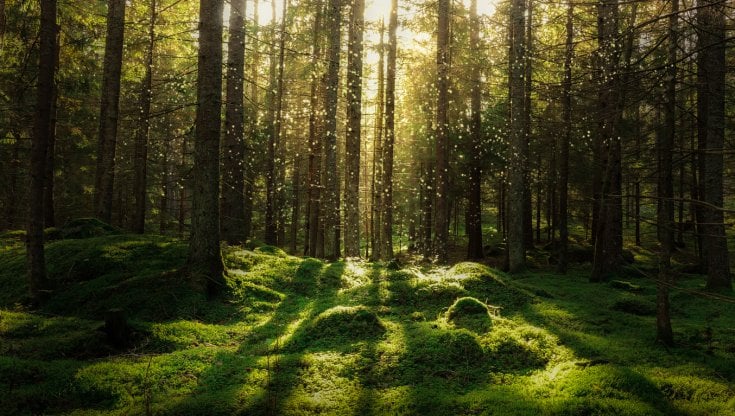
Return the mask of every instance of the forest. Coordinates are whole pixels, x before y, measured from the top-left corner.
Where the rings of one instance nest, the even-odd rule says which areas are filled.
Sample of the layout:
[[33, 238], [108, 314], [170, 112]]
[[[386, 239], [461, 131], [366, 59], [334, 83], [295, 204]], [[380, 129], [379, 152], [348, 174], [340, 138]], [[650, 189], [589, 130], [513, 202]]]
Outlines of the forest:
[[735, 3], [723, 0], [0, 0], [0, 415], [384, 415], [735, 415], [735, 296], [732, 283], [735, 240]]

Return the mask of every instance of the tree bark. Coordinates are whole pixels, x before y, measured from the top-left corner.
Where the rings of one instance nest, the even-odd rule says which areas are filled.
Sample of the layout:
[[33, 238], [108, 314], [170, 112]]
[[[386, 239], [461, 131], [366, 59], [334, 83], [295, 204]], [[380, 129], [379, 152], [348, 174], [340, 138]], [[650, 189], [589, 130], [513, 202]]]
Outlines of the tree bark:
[[700, 166], [700, 183], [702, 206], [702, 244], [706, 262], [707, 276], [706, 288], [711, 290], [732, 288], [727, 240], [724, 222], [723, 203], [723, 192], [725, 115], [726, 36], [725, 3], [718, 0], [701, 0], [697, 13], [698, 33], [698, 103], [698, 116], [700, 120], [700, 146], [699, 150]]
[[327, 259], [334, 260], [340, 257], [340, 246], [339, 242], [340, 230], [339, 183], [339, 177], [337, 167], [337, 109], [338, 100], [340, 52], [341, 0], [329, 0], [327, 12], [328, 45], [327, 52], [327, 71], [324, 78], [325, 84], [325, 105], [324, 164], [325, 168], [324, 177], [324, 185], [325, 191], [323, 208], [324, 212], [324, 254]]
[[276, 88], [276, 108], [274, 128], [276, 161], [275, 172], [276, 177], [275, 184], [275, 202], [274, 213], [276, 224], [276, 243], [280, 246], [285, 246], [285, 206], [286, 194], [285, 196], [286, 143], [283, 131], [283, 111], [285, 88], [284, 80], [285, 60], [285, 45], [287, 33], [287, 22], [289, 6], [289, 0], [283, 0], [282, 7], [283, 13], [280, 27], [279, 48]]
[[371, 245], [372, 249], [370, 260], [375, 261], [379, 260], [381, 256], [382, 240], [382, 214], [383, 210], [382, 206], [383, 194], [382, 185], [383, 179], [383, 138], [384, 130], [383, 126], [384, 116], [385, 82], [385, 53], [384, 36], [385, 28], [384, 23], [381, 19], [380, 32], [380, 41], [378, 49], [379, 57], [377, 75], [378, 81], [376, 110], [375, 133], [373, 147], [373, 167], [372, 190], [372, 206]]
[[103, 221], [111, 222], [116, 148], [119, 111], [120, 84], [124, 33], [125, 11], [126, 0], [108, 0], [107, 34], [103, 67], [102, 93], [100, 111], [100, 121], [98, 138], [97, 167], [95, 181], [94, 203], [96, 216]]
[[664, 126], [658, 137], [658, 171], [659, 171], [657, 220], [658, 224], [658, 238], [660, 247], [659, 260], [659, 274], [657, 288], [657, 340], [668, 346], [673, 345], [673, 332], [671, 327], [669, 297], [669, 287], [672, 283], [671, 274], [671, 257], [674, 245], [673, 159], [672, 155], [676, 134], [676, 97], [677, 75], [678, 22], [679, 0], [672, 0], [671, 11], [669, 22], [668, 64], [666, 76], [666, 90], [664, 96]]
[[437, 85], [438, 95], [437, 104], [435, 156], [436, 160], [436, 195], [434, 231], [435, 236], [434, 245], [434, 253], [439, 263], [446, 263], [448, 259], [448, 229], [449, 225], [448, 187], [448, 160], [449, 156], [448, 135], [448, 117], [449, 61], [449, 52], [450, 42], [449, 35], [450, 13], [451, 9], [449, 0], [438, 0], [437, 67]]
[[322, 123], [320, 103], [320, 80], [317, 74], [319, 61], [321, 57], [321, 47], [320, 40], [322, 28], [322, 12], [323, 6], [321, 0], [316, 0], [316, 7], [313, 34], [311, 69], [310, 115], [309, 122], [309, 193], [308, 222], [308, 254], [314, 258], [324, 251], [319, 246], [319, 234], [321, 214], [321, 163], [322, 145], [320, 129]]
[[350, 18], [349, 39], [347, 65], [347, 95], [348, 99], [347, 114], [346, 148], [345, 199], [345, 257], [358, 257], [360, 253], [360, 199], [359, 194], [361, 135], [362, 76], [363, 65], [362, 61], [363, 45], [364, 15], [365, 4], [363, 0], [353, 0]]
[[[479, 259], [483, 257], [481, 204], [482, 142], [481, 100], [482, 96], [481, 63], [479, 58], [475, 57], [472, 63], [471, 117], [470, 145], [468, 151], [470, 158], [470, 165], [468, 179], [468, 202], [466, 212], [466, 218], [468, 241], [468, 248], [467, 255], [468, 259]], [[480, 24], [477, 12], [477, 0], [472, 0], [470, 11], [470, 51], [480, 51], [480, 45], [479, 36]]]
[[527, 160], [525, 159], [526, 123], [524, 106], [525, 98], [524, 93], [525, 55], [525, 0], [513, 0], [511, 4], [511, 27], [509, 88], [510, 114], [510, 134], [508, 161], [508, 176], [509, 182], [507, 199], [508, 207], [506, 214], [508, 222], [508, 237], [507, 246], [509, 271], [513, 273], [519, 272], [525, 269], [525, 210], [526, 168]]
[[37, 81], [37, 100], [34, 119], [32, 137], [29, 204], [30, 212], [28, 224], [26, 241], [29, 285], [29, 295], [32, 302], [37, 303], [42, 302], [49, 285], [46, 273], [44, 242], [44, 199], [45, 165], [47, 161], [47, 155], [53, 107], [52, 100], [55, 71], [56, 41], [57, 26], [56, 22], [57, 8], [56, 0], [46, 0], [41, 2], [41, 11], [39, 41], [39, 69]]
[[278, 51], [276, 40], [277, 25], [275, 0], [271, 0], [272, 11], [271, 32], [270, 42], [271, 42], [269, 76], [268, 89], [266, 95], [266, 102], [267, 112], [265, 125], [268, 130], [267, 156], [266, 165], [266, 196], [265, 219], [265, 232], [264, 239], [266, 244], [273, 245], [277, 245], [277, 235], [278, 231], [277, 222], [277, 209], [276, 205], [277, 181], [277, 166], [276, 157], [278, 156], [276, 151], [278, 138], [276, 136], [280, 131], [277, 125], [277, 95], [278, 87], [277, 83], [278, 61], [277, 55]]
[[214, 295], [225, 289], [224, 268], [220, 247], [219, 185], [221, 116], [222, 74], [222, 22], [223, 0], [200, 0], [199, 46], [198, 59], [196, 127], [194, 153], [192, 219], [188, 264], [194, 283], [205, 289], [209, 295]]
[[249, 138], [245, 140], [246, 161], [244, 165], [245, 175], [243, 231], [246, 239], [252, 236], [252, 226], [253, 200], [255, 188], [256, 175], [255, 162], [256, 158], [255, 147], [259, 133], [259, 96], [258, 92], [259, 66], [259, 43], [257, 38], [259, 27], [259, 0], [253, 0], [253, 26], [250, 37], [250, 46], [252, 58], [251, 67], [251, 73], [250, 108], [248, 112], [249, 120]]
[[221, 225], [222, 239], [231, 244], [244, 243], [247, 237], [245, 230], [244, 165], [251, 162], [244, 160], [245, 154], [244, 136], [245, 132], [244, 117], [244, 93], [245, 38], [244, 19], [246, 8], [246, 0], [232, 0], [230, 6], [228, 51], [226, 71], [226, 93], [223, 147], [221, 213]]
[[394, 158], [395, 128], [395, 97], [396, 75], [398, 8], [398, 0], [392, 0], [388, 29], [388, 46], [385, 88], [385, 140], [383, 146], [383, 179], [382, 183], [383, 193], [382, 206], [383, 210], [381, 219], [382, 223], [381, 238], [382, 236], [381, 259], [386, 260], [392, 259], [394, 254], [392, 241], [393, 233], [393, 215], [394, 211], [393, 200], [393, 180]]
[[598, 124], [597, 149], [600, 155], [598, 169], [603, 172], [598, 204], [598, 213], [595, 234], [595, 249], [593, 269], [589, 281], [598, 282], [606, 280], [610, 275], [618, 270], [622, 263], [622, 209], [621, 186], [621, 143], [618, 131], [619, 116], [621, 111], [619, 91], [620, 87], [618, 68], [619, 51], [618, 42], [618, 0], [604, 0], [598, 4], [598, 96], [597, 109]]
[[533, 12], [533, 0], [527, 0], [526, 9], [525, 30], [522, 61], [524, 66], [523, 85], [524, 102], [523, 100], [524, 135], [522, 156], [526, 162], [524, 169], [524, 204], [523, 218], [524, 224], [524, 248], [533, 248], [534, 244], [532, 219], [533, 213], [532, 206], [531, 183], [530, 185], [531, 169], [529, 165], [530, 157], [530, 153], [529, 149], [532, 133], [532, 106], [531, 102], [532, 82], [532, 70]]
[[[57, 80], [54, 79], [52, 90], [51, 115], [50, 119], [47, 154], [45, 167], [44, 192], [44, 221], [45, 227], [53, 227], [56, 225], [55, 218], [55, 201], [54, 197], [55, 179], [56, 137], [59, 92]], [[60, 32], [57, 27], [56, 32], [54, 67], [54, 74], [58, 72], [60, 56]]]
[[559, 257], [557, 272], [566, 273], [568, 265], [568, 243], [569, 239], [568, 220], [569, 162], [569, 153], [572, 134], [572, 101], [571, 97], [572, 77], [572, 64], [574, 49], [574, 5], [570, 3], [567, 7], [565, 52], [564, 65], [564, 74], [562, 84], [562, 105], [563, 131], [560, 144], [559, 171], [559, 232], [560, 236]]
[[147, 195], [147, 168], [148, 144], [150, 129], [150, 114], [152, 99], [152, 74], [155, 43], [156, 0], [151, 0], [149, 5], [150, 9], [150, 17], [148, 31], [148, 41], [145, 58], [145, 73], [141, 83], [140, 104], [140, 111], [138, 121], [138, 128], [135, 139], [134, 164], [134, 194], [135, 204], [132, 231], [139, 234], [144, 233]]

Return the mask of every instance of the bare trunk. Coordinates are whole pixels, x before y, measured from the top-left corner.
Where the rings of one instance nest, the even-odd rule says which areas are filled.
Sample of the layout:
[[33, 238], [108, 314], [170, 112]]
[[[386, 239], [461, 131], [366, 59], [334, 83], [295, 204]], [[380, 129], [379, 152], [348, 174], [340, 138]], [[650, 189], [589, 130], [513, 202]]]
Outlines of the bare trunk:
[[383, 194], [382, 188], [383, 176], [383, 133], [385, 85], [385, 54], [384, 35], [385, 29], [384, 22], [381, 20], [378, 69], [378, 85], [376, 109], [376, 119], [375, 134], [373, 146], [372, 210], [371, 241], [372, 250], [370, 260], [375, 261], [379, 260], [381, 255], [380, 253], [382, 245], [382, 214], [383, 210], [382, 206]]
[[266, 104], [267, 112], [265, 125], [268, 130], [268, 135], [266, 169], [265, 173], [266, 177], [265, 233], [264, 238], [266, 244], [273, 245], [277, 244], [277, 196], [277, 163], [276, 159], [277, 155], [277, 136], [280, 132], [279, 126], [277, 126], [277, 95], [278, 88], [277, 83], [278, 61], [277, 55], [278, 51], [276, 40], [277, 26], [275, 0], [271, 0], [271, 12], [272, 16], [271, 25], [271, 42], [269, 76], [268, 89], [266, 95]]
[[222, 74], [222, 26], [223, 0], [200, 0], [199, 49], [198, 58], [196, 130], [194, 153], [192, 220], [188, 262], [193, 281], [212, 295], [219, 293], [225, 288], [224, 275], [224, 267], [220, 247], [219, 185], [221, 116]]
[[[468, 202], [466, 212], [466, 218], [468, 241], [468, 248], [467, 255], [468, 259], [479, 259], [483, 257], [481, 204], [482, 144], [481, 96], [482, 92], [481, 63], [479, 58], [475, 57], [472, 66], [471, 115], [470, 145], [468, 151], [471, 159], [470, 164], [468, 182]], [[470, 51], [480, 51], [479, 32], [479, 18], [477, 14], [477, 0], [472, 0], [470, 12], [471, 16]]]
[[244, 83], [245, 41], [244, 20], [246, 4], [246, 0], [232, 0], [230, 6], [228, 51], [226, 71], [226, 93], [223, 147], [221, 213], [221, 225], [222, 239], [231, 244], [244, 243], [247, 237], [244, 227], [244, 216], [245, 210], [243, 165], [251, 162], [244, 160], [245, 154], [244, 136], [245, 132], [244, 117]]
[[526, 164], [525, 155], [526, 143], [526, 123], [524, 105], [525, 100], [524, 89], [525, 61], [524, 56], [525, 38], [525, 18], [524, 14], [525, 4], [524, 0], [513, 0], [511, 4], [511, 30], [509, 87], [510, 115], [510, 133], [508, 161], [508, 174], [509, 184], [507, 200], [508, 239], [507, 246], [509, 271], [513, 273], [525, 270], [525, 214]]
[[347, 66], [347, 94], [348, 100], [347, 115], [345, 193], [345, 257], [356, 257], [360, 255], [360, 203], [359, 192], [361, 137], [362, 73], [363, 68], [362, 57], [363, 50], [364, 0], [353, 0], [350, 20], [348, 57]]
[[32, 303], [42, 302], [49, 283], [47, 279], [46, 270], [44, 244], [44, 185], [45, 169], [53, 107], [52, 100], [55, 70], [56, 42], [56, 22], [57, 6], [55, 0], [49, 0], [41, 2], [41, 10], [39, 42], [39, 69], [37, 81], [37, 99], [33, 126], [31, 156], [29, 205], [30, 211], [26, 238], [29, 287], [29, 293]]
[[557, 271], [561, 273], [566, 273], [568, 265], [568, 242], [569, 238], [568, 219], [569, 215], [568, 208], [569, 173], [569, 153], [572, 134], [572, 101], [571, 97], [572, 75], [572, 64], [574, 49], [574, 6], [570, 3], [567, 8], [565, 53], [564, 64], [564, 75], [562, 83], [563, 129], [560, 146], [559, 169], [559, 230], [560, 236], [559, 259]]
[[148, 144], [150, 128], [150, 114], [152, 99], [152, 73], [155, 42], [156, 0], [150, 0], [150, 16], [148, 32], [148, 41], [145, 60], [145, 74], [141, 83], [140, 104], [140, 111], [138, 121], [138, 130], [135, 137], [134, 170], [135, 174], [134, 183], [134, 192], [135, 204], [132, 231], [141, 235], [145, 229], [147, 171]]
[[385, 260], [391, 259], [394, 255], [392, 238], [393, 234], [393, 216], [394, 212], [393, 199], [393, 178], [395, 131], [395, 98], [396, 70], [398, 11], [398, 0], [391, 0], [391, 11], [388, 28], [388, 46], [385, 93], [385, 139], [383, 149], [383, 175], [382, 226], [381, 237], [382, 235], [381, 258]]
[[259, 28], [258, 24], [259, 18], [259, 4], [258, 0], [253, 0], [253, 28], [250, 37], [250, 46], [252, 58], [251, 67], [251, 81], [249, 99], [251, 104], [248, 112], [249, 120], [249, 137], [245, 142], [246, 160], [244, 164], [245, 176], [243, 230], [245, 237], [249, 238], [253, 236], [252, 227], [253, 201], [255, 187], [255, 183], [257, 175], [255, 166], [256, 154], [254, 147], [259, 134], [259, 95], [258, 91], [259, 67], [259, 43], [257, 38]]
[[435, 225], [434, 253], [439, 263], [445, 263], [448, 259], [448, 229], [449, 225], [448, 210], [448, 160], [449, 156], [448, 135], [448, 118], [447, 114], [449, 81], [449, 49], [450, 45], [449, 32], [451, 4], [449, 0], [438, 0], [437, 67], [437, 87], [438, 91], [437, 108], [437, 127], [435, 148], [436, 166], [436, 198]]
[[100, 122], [98, 139], [97, 166], [95, 181], [94, 203], [96, 216], [100, 219], [107, 222], [111, 222], [116, 147], [119, 111], [120, 81], [121, 75], [123, 40], [124, 40], [125, 0], [109, 0], [108, 4], [107, 25], [107, 36], [105, 46], [105, 54], [103, 68], [102, 93], [100, 111]]
[[320, 127], [322, 123], [320, 103], [320, 79], [316, 72], [321, 54], [320, 42], [322, 11], [322, 2], [317, 0], [314, 24], [311, 68], [312, 74], [310, 104], [309, 135], [309, 196], [308, 219], [308, 254], [313, 257], [317, 257], [320, 251], [318, 238], [319, 234], [321, 214], [321, 161], [322, 145]]

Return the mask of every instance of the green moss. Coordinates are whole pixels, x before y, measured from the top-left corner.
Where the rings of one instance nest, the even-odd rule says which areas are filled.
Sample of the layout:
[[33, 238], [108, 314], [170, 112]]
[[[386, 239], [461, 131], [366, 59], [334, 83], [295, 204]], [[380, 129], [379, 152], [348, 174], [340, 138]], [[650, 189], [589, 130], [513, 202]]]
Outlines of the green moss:
[[473, 297], [463, 297], [456, 300], [449, 308], [446, 314], [447, 320], [456, 326], [471, 329], [480, 332], [484, 332], [490, 329], [492, 325], [492, 321], [490, 317], [488, 308], [485, 304]]
[[316, 317], [308, 333], [311, 339], [342, 339], [355, 340], [378, 337], [385, 333], [386, 329], [384, 324], [376, 314], [369, 309], [363, 306], [356, 306], [352, 307], [342, 306], [337, 306], [323, 312]]

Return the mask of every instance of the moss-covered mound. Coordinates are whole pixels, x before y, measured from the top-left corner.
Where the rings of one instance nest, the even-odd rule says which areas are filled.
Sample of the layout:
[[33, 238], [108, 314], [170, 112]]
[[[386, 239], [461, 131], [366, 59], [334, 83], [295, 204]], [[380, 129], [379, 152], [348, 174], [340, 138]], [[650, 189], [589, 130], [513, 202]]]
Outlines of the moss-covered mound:
[[472, 297], [463, 297], [456, 300], [448, 310], [446, 314], [447, 320], [457, 326], [478, 331], [486, 331], [490, 329], [492, 322], [489, 312], [488, 307], [483, 303], [477, 299]]
[[54, 231], [48, 231], [48, 239], [79, 239], [104, 236], [113, 235], [117, 235], [121, 233], [119, 229], [95, 218], [81, 218], [71, 220], [59, 228]]
[[406, 380], [416, 379], [421, 380], [431, 377], [469, 381], [482, 377], [486, 362], [485, 355], [476, 335], [466, 329], [447, 329], [424, 323], [419, 323], [410, 335], [408, 354], [401, 359], [398, 369]]
[[453, 281], [458, 283], [465, 289], [471, 292], [479, 298], [483, 298], [487, 297], [505, 308], [518, 308], [530, 301], [533, 297], [527, 292], [520, 289], [514, 285], [508, 283], [509, 278], [499, 271], [477, 263], [469, 262], [463, 262], [455, 265], [446, 272], [445, 277], [448, 281]]
[[332, 340], [340, 338], [355, 340], [374, 338], [382, 335], [386, 332], [386, 328], [384, 324], [376, 314], [366, 307], [362, 306], [336, 306], [325, 311], [317, 316], [308, 332], [308, 337], [311, 339]]

